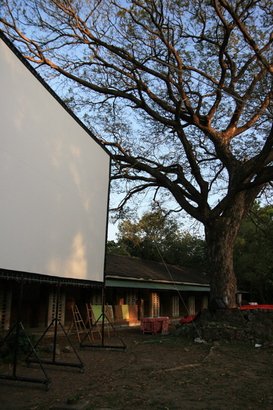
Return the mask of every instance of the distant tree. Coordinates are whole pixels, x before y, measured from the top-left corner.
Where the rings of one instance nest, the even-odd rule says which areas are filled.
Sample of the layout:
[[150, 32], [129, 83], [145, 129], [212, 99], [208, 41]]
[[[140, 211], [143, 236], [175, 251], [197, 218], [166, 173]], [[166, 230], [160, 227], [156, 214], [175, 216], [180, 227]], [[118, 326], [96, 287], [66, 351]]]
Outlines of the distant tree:
[[162, 201], [184, 211], [204, 226], [211, 280], [211, 298], [220, 297], [231, 307], [236, 305], [237, 282], [233, 264], [233, 248], [242, 220], [257, 197], [273, 180], [272, 76], [273, 72], [272, 55], [273, 35], [272, 0], [194, 0], [190, 1], [174, 0], [1, 0], [0, 24], [3, 31], [22, 51], [23, 55], [56, 85], [68, 104], [83, 117], [87, 125], [96, 126], [103, 144], [111, 150], [113, 161], [113, 179], [124, 194], [120, 209], [133, 197], [148, 190], [153, 193], [157, 201]]
[[122, 241], [120, 242], [116, 242], [112, 240], [110, 241], [108, 241], [107, 244], [106, 253], [108, 254], [125, 255], [129, 256], [130, 254], [126, 247], [126, 246]]
[[248, 214], [241, 227], [235, 246], [234, 262], [239, 284], [243, 290], [249, 290], [252, 299], [262, 302], [273, 303], [273, 217], [273, 206], [260, 207], [257, 203]]
[[174, 219], [170, 217], [166, 217], [161, 210], [154, 211], [145, 213], [138, 221], [124, 220], [119, 224], [118, 243], [123, 243], [126, 247], [132, 256], [138, 256], [146, 259], [161, 260], [161, 255], [166, 254], [166, 249], [178, 240], [179, 235], [178, 226]]
[[205, 241], [193, 236], [187, 232], [180, 232], [177, 221], [172, 216], [167, 216], [160, 210], [147, 212], [138, 220], [134, 222], [130, 220], [124, 220], [119, 226], [118, 240], [116, 244], [117, 249], [120, 248], [127, 251], [130, 255], [152, 260], [183, 266], [193, 267], [205, 269]]
[[[198, 268], [200, 270], [208, 272], [209, 268], [207, 261], [207, 253], [205, 240], [193, 235], [188, 232], [183, 232], [180, 239], [178, 243], [177, 242], [178, 247], [176, 250], [176, 260], [178, 265], [186, 267]], [[168, 251], [170, 254], [170, 258], [174, 254], [171, 246]]]

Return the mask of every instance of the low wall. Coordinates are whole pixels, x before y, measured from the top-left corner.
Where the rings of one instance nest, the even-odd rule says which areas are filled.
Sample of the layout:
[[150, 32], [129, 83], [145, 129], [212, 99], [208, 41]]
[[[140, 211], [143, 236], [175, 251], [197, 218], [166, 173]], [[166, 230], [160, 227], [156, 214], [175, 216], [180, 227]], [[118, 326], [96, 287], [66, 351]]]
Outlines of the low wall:
[[203, 311], [192, 323], [185, 324], [177, 326], [176, 334], [192, 338], [199, 337], [208, 342], [217, 340], [232, 341], [242, 341], [252, 343], [260, 343], [273, 342], [273, 310], [250, 310], [242, 311], [235, 309], [219, 310], [213, 313], [212, 313], [207, 310]]

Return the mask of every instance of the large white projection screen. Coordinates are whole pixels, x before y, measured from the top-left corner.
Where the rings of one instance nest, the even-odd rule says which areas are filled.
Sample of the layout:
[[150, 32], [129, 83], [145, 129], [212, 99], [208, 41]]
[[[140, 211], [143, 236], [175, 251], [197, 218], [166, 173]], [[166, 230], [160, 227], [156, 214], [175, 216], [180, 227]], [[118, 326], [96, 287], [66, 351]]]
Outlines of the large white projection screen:
[[35, 273], [66, 278], [80, 279], [103, 282], [104, 278], [104, 262], [107, 221], [110, 156], [66, 110], [31, 72], [4, 42], [0, 39], [0, 191], [0, 268], [15, 271]]

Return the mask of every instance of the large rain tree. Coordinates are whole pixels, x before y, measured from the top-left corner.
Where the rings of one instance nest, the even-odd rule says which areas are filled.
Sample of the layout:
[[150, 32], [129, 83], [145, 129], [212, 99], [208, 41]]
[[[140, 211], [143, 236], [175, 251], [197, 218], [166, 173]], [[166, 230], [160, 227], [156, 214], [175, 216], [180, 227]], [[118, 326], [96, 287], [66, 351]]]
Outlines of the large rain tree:
[[211, 296], [222, 298], [230, 308], [236, 304], [236, 279], [233, 267], [233, 246], [242, 221], [253, 202], [273, 181], [272, 74], [272, 49], [273, 35], [272, 0], [137, 0], [133, 1], [89, 0], [1, 0], [1, 28], [22, 53], [51, 83], [70, 106], [89, 124], [95, 129], [101, 140], [113, 155], [113, 179], [124, 192], [121, 208], [136, 195], [148, 190], [157, 202], [164, 201], [164, 205], [184, 211], [204, 225], [211, 279]]

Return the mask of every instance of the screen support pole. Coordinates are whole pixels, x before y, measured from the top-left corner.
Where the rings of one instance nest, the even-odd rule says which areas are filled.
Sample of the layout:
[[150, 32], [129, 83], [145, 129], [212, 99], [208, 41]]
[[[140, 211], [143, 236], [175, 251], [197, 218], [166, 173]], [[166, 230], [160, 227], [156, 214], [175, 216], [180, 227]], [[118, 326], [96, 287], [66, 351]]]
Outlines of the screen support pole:
[[[6, 345], [10, 347], [11, 346], [13, 350], [12, 367], [12, 374], [0, 374], [0, 379], [18, 381], [24, 382], [39, 383], [45, 385], [46, 389], [48, 389], [50, 382], [49, 376], [48, 377], [36, 350], [26, 332], [25, 331], [22, 321], [22, 314], [23, 294], [24, 278], [21, 278], [19, 285], [19, 295], [17, 300], [16, 319], [15, 324], [11, 328], [1, 343], [4, 347]], [[20, 340], [25, 340], [27, 344], [34, 356], [36, 361], [39, 365], [42, 372], [45, 378], [37, 378], [29, 377], [18, 375], [17, 371], [19, 364], [20, 344]]]
[[[102, 311], [100, 315], [95, 322], [84, 336], [80, 343], [80, 347], [85, 348], [83, 347], [97, 348], [113, 350], [125, 350], [127, 346], [126, 345], [123, 340], [118, 334], [116, 330], [114, 325], [109, 317], [107, 316], [105, 306], [105, 286], [103, 286], [102, 291]], [[100, 323], [102, 327], [101, 332], [101, 343], [99, 344], [85, 343], [86, 339], [89, 338], [90, 333], [92, 332], [92, 328], [97, 326]], [[105, 344], [105, 324], [110, 327], [115, 338], [119, 340], [119, 344]], [[111, 337], [110, 340], [111, 342]]]
[[[58, 317], [59, 308], [60, 304], [60, 281], [57, 282], [56, 289], [56, 304], [55, 315], [51, 322], [38, 340], [34, 347], [35, 349], [49, 332], [52, 327], [53, 329], [53, 338], [52, 359], [41, 359], [41, 362], [50, 365], [72, 367], [79, 368], [83, 373], [84, 369], [84, 365], [78, 354], [76, 349], [73, 344], [67, 332]], [[68, 362], [60, 361], [56, 359], [57, 353], [57, 345], [58, 331], [59, 327], [61, 329], [63, 334], [68, 342], [73, 351], [73, 352], [77, 359], [77, 362]], [[32, 353], [31, 351], [26, 360], [28, 364], [33, 363], [37, 363], [36, 359], [32, 357]]]

